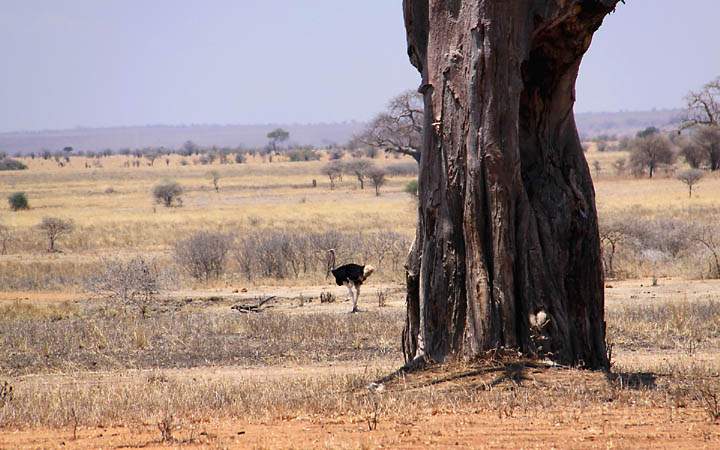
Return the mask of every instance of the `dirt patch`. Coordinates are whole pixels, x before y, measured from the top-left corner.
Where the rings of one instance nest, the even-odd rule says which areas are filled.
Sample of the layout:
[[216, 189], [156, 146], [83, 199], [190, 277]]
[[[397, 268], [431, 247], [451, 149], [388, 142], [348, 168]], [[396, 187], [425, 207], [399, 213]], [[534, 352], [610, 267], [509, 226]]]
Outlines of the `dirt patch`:
[[510, 417], [479, 413], [429, 413], [406, 417], [380, 418], [376, 429], [370, 432], [365, 416], [343, 416], [332, 418], [299, 417], [263, 422], [231, 420], [191, 423], [174, 422], [173, 441], [162, 443], [156, 423], [130, 427], [102, 428], [79, 428], [74, 439], [72, 429], [37, 429], [2, 433], [0, 437], [0, 447], [15, 448], [57, 447], [86, 449], [95, 448], [164, 448], [181, 446], [185, 448], [227, 447], [238, 448], [450, 448], [670, 448], [716, 449], [720, 444], [720, 427], [705, 420], [702, 411], [691, 409], [671, 414], [660, 408], [595, 406], [587, 409], [566, 411], [557, 410], [541, 413], [519, 413]]

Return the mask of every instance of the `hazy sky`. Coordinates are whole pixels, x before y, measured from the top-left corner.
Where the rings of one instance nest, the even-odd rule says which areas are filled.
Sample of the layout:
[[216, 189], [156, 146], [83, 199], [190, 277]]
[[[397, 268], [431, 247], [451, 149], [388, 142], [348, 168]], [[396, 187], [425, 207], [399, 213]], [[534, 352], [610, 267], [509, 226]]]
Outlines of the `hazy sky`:
[[[303, 122], [365, 120], [383, 107], [389, 97], [404, 89], [416, 87], [418, 76], [407, 61], [400, 0], [0, 0], [0, 131], [99, 126], [161, 124]], [[576, 111], [605, 111], [677, 107], [688, 90], [720, 75], [720, 40], [717, 35], [720, 0], [627, 0], [600, 30], [582, 68]]]

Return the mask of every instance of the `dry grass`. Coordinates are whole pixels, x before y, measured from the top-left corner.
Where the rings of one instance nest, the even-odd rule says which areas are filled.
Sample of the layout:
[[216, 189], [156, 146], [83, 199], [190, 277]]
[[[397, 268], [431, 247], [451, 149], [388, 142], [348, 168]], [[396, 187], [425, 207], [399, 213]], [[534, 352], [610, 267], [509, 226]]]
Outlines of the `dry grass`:
[[332, 361], [367, 361], [398, 354], [401, 317], [398, 311], [368, 312], [361, 315], [327, 314], [290, 315], [278, 312], [245, 315], [229, 309], [203, 311], [201, 307], [182, 301], [158, 302], [148, 318], [141, 319], [136, 312], [116, 309], [101, 302], [84, 302], [82, 310], [69, 304], [52, 307], [31, 307], [19, 302], [3, 307], [0, 317], [0, 373], [14, 376], [57, 371], [164, 368], [177, 368], [227, 364], [250, 365], [299, 364]]
[[[6, 305], [0, 313], [0, 378], [7, 379], [14, 388], [13, 398], [0, 408], [0, 425], [7, 427], [46, 426], [69, 426], [78, 421], [82, 426], [158, 422], [169, 414], [180, 422], [216, 418], [266, 419], [279, 417], [357, 415], [381, 420], [414, 411], [420, 415], [428, 412], [494, 414], [502, 418], [517, 415], [540, 415], [547, 410], [579, 411], [611, 402], [614, 407], [646, 406], [656, 408], [699, 407], [712, 414], [712, 401], [720, 390], [716, 377], [720, 363], [695, 361], [687, 351], [688, 342], [695, 342], [695, 351], [717, 353], [720, 347], [718, 324], [720, 308], [716, 302], [692, 301], [653, 305], [613, 306], [608, 313], [609, 333], [616, 349], [615, 376], [607, 379], [602, 373], [548, 369], [517, 363], [451, 367], [392, 382], [378, 393], [364, 388], [401, 363], [398, 337], [403, 319], [399, 306], [353, 315], [322, 312], [325, 304], [305, 314], [271, 312], [243, 315], [212, 303], [164, 301], [157, 304], [150, 318], [144, 320], [100, 302], [29, 307], [21, 303]], [[656, 352], [666, 349], [681, 350], [688, 358], [650, 366], [636, 363], [626, 355], [637, 351]], [[228, 366], [257, 367], [246, 373], [241, 369], [231, 369], [215, 374], [211, 368]], [[313, 369], [328, 364], [337, 365], [337, 371]]]
[[682, 349], [691, 353], [699, 349], [720, 350], [720, 302], [710, 300], [699, 302], [680, 302], [676, 301], [637, 305], [630, 305], [609, 309], [607, 315], [609, 338], [617, 345], [630, 349]]

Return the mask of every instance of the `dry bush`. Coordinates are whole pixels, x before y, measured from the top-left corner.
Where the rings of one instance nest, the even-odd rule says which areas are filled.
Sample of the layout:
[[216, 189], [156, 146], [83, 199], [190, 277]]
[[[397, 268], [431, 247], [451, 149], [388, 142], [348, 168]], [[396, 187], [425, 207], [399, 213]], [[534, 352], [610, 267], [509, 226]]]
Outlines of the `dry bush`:
[[176, 243], [174, 247], [174, 256], [179, 266], [194, 278], [198, 280], [208, 281], [213, 278], [217, 279], [224, 273], [226, 266], [227, 256], [232, 246], [233, 238], [226, 234], [215, 232], [203, 231], [199, 231], [187, 238]]
[[709, 346], [720, 337], [720, 302], [714, 301], [692, 302], [681, 302], [676, 301], [654, 304], [635, 305], [607, 310], [608, 334], [611, 340], [619, 346], [632, 349], [643, 348], [678, 349], [693, 353], [695, 349]]
[[262, 278], [284, 279], [292, 277], [327, 275], [327, 250], [333, 248], [337, 250], [339, 264], [352, 261], [362, 264], [374, 264], [380, 271], [384, 270], [393, 276], [399, 275], [411, 241], [405, 236], [395, 232], [355, 233], [341, 233], [336, 231], [318, 232], [305, 232], [301, 230], [265, 230], [248, 234], [239, 238], [234, 255], [240, 272], [249, 279]]
[[[600, 236], [603, 247], [603, 263], [607, 276], [618, 278], [665, 274], [686, 274], [690, 276], [706, 276], [697, 269], [703, 266], [702, 262], [709, 261], [712, 273], [715, 266], [712, 252], [713, 244], [712, 239], [708, 240], [710, 247], [701, 243], [702, 232], [703, 226], [696, 224], [692, 218], [697, 213], [687, 212], [679, 216], [671, 214], [661, 217], [654, 217], [644, 214], [642, 210], [634, 210], [600, 217]], [[708, 220], [712, 213], [705, 213]]]
[[3, 381], [0, 385], [0, 409], [1, 409], [13, 400], [13, 394], [14, 390], [13, 386], [8, 383], [7, 381]]
[[121, 368], [177, 368], [227, 364], [248, 365], [290, 362], [301, 364], [319, 361], [369, 361], [376, 358], [398, 355], [397, 341], [403, 322], [399, 311], [367, 312], [360, 321], [345, 315], [326, 314], [308, 315], [288, 315], [279, 313], [239, 314], [228, 307], [224, 313], [210, 312], [194, 312], [179, 309], [186, 302], [176, 303], [158, 299], [152, 305], [152, 313], [143, 319], [111, 304], [93, 301], [80, 313], [60, 315], [19, 316], [15, 319], [0, 320], [0, 369], [3, 373], [13, 375], [74, 370], [103, 370]]
[[9, 227], [8, 227], [0, 223], [0, 255], [4, 255], [7, 254], [12, 237]]
[[335, 184], [336, 180], [342, 180], [342, 176], [344, 168], [344, 163], [340, 160], [333, 160], [328, 163], [321, 169], [321, 173], [327, 176], [329, 180], [331, 190], [335, 188]]
[[376, 196], [380, 196], [380, 189], [387, 181], [386, 177], [387, 173], [383, 168], [378, 167], [374, 167], [367, 171], [368, 176], [371, 180], [375, 189]]
[[57, 252], [56, 245], [57, 241], [60, 237], [71, 233], [75, 228], [73, 220], [63, 219], [55, 217], [44, 217], [41, 222], [37, 227], [46, 236], [48, 244], [47, 251], [50, 252]]
[[635, 175], [640, 175], [649, 174], [649, 178], [652, 178], [656, 170], [664, 165], [670, 165], [674, 163], [675, 157], [673, 150], [672, 144], [669, 139], [659, 133], [654, 133], [642, 137], [638, 137], [633, 144], [630, 159], [630, 165]]
[[182, 201], [181, 196], [184, 190], [178, 182], [171, 180], [165, 180], [153, 187], [152, 194], [156, 202], [162, 204], [166, 207], [178, 206], [182, 206]]
[[[216, 379], [208, 377], [154, 376], [140, 377], [133, 373], [118, 372], [96, 379], [76, 379], [60, 384], [27, 381], [16, 388], [16, 400], [0, 411], [0, 423], [10, 427], [44, 426], [63, 427], [75, 425], [74, 411], [84, 411], [80, 425], [87, 426], [122, 424], [157, 423], [159, 411], [172, 411], [173, 421], [167, 421], [169, 426], [184, 418], [195, 420], [220, 419], [266, 420], [303, 416], [335, 417], [345, 415], [376, 426], [380, 417], [412, 423], [424, 415], [463, 413], [479, 416], [493, 414], [503, 417], [546, 417], [551, 414], [570, 419], [581, 411], [596, 407], [626, 408], [641, 411], [645, 408], [672, 408], [669, 400], [688, 406], [702, 407], [702, 397], [697, 395], [697, 376], [693, 382], [683, 374], [672, 374], [667, 379], [647, 380], [641, 374], [621, 373], [609, 382], [600, 373], [595, 376], [572, 370], [539, 370], [512, 365], [486, 370], [469, 367], [451, 368], [441, 376], [407, 378], [394, 385], [371, 390], [367, 386], [387, 373], [387, 368], [374, 365], [361, 373], [275, 376], [271, 377], [232, 377]], [[687, 380], [688, 389], [675, 389], [678, 383]]]
[[85, 284], [87, 291], [102, 296], [126, 306], [134, 307], [138, 310], [142, 317], [146, 317], [150, 306], [161, 288], [161, 272], [156, 261], [147, 259], [141, 255], [126, 261], [113, 259], [102, 262], [98, 271], [86, 279]]
[[408, 177], [413, 176], [417, 176], [419, 172], [419, 167], [416, 162], [412, 161], [413, 162], [406, 162], [390, 164], [386, 167], [387, 173], [392, 176], [403, 176]]

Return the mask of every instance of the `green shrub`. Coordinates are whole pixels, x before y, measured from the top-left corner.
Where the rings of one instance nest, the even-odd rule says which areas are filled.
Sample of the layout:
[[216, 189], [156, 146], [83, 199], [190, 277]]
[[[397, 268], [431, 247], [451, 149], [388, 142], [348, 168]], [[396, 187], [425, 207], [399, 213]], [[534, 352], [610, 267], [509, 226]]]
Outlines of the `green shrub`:
[[18, 192], [11, 194], [8, 198], [9, 205], [12, 211], [16, 211], [21, 210], [25, 210], [29, 209], [29, 202], [27, 197], [24, 192]]
[[291, 162], [308, 161], [315, 161], [320, 159], [321, 155], [317, 152], [311, 149], [299, 149], [288, 152], [288, 156]]
[[2, 158], [0, 161], [0, 171], [17, 170], [26, 170], [27, 166], [22, 162], [15, 159], [7, 158]]
[[405, 192], [416, 198], [418, 197], [418, 181], [416, 180], [412, 180], [405, 185], [404, 192]]

